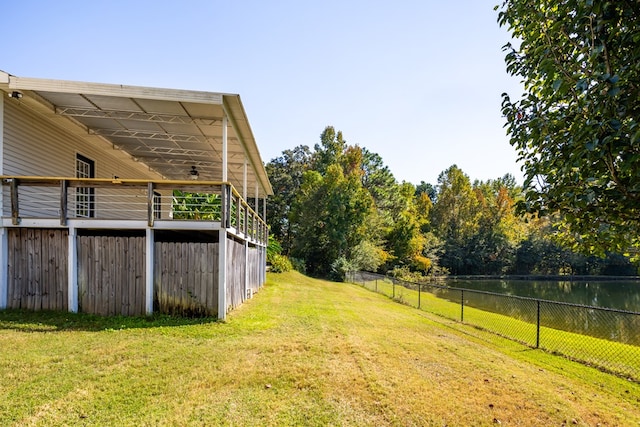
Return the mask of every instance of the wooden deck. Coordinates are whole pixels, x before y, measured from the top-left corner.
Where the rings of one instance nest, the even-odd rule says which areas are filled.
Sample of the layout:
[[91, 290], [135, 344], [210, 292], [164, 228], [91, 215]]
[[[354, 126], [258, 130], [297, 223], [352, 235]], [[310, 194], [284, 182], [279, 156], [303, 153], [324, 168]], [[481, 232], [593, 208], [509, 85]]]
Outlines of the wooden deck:
[[[228, 183], [210, 182], [118, 180], [2, 176], [3, 202], [0, 229], [0, 259], [7, 267], [0, 276], [0, 308], [22, 308], [32, 310], [69, 310], [105, 315], [142, 315], [157, 312], [172, 314], [225, 317], [228, 310], [239, 305], [260, 288], [265, 280], [267, 226], [263, 219]], [[79, 198], [76, 190], [92, 188], [90, 200]]]

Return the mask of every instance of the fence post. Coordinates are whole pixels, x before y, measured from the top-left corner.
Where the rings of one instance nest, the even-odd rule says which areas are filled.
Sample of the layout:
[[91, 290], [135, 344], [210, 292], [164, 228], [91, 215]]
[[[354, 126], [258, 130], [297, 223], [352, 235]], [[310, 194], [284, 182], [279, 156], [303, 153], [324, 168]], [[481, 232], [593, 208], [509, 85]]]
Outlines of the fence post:
[[375, 291], [378, 292], [378, 280], [376, 276], [375, 283]]
[[464, 291], [465, 290], [461, 289], [461, 322], [464, 322]]
[[395, 279], [392, 279], [392, 298], [395, 299]]
[[421, 290], [422, 284], [420, 283], [418, 283], [418, 309], [422, 308], [421, 307]]
[[540, 336], [540, 300], [537, 300], [537, 323], [536, 342], [536, 348], [539, 348]]

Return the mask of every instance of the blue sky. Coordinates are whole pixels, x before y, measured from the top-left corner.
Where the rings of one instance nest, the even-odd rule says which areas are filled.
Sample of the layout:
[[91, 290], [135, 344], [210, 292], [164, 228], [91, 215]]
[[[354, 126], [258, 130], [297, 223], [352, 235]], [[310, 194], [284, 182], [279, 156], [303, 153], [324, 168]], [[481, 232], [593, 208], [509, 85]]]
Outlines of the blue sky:
[[313, 147], [326, 125], [343, 131], [345, 139], [379, 154], [399, 181], [436, 183], [439, 173], [455, 163], [472, 179], [493, 179], [508, 173], [523, 181], [514, 150], [509, 144], [500, 110], [501, 92], [517, 96], [522, 92], [516, 80], [506, 75], [501, 47], [510, 39], [506, 31], [498, 27], [493, 7], [499, 0], [398, 0], [394, 2], [371, 0], [276, 1], [114, 0], [23, 0], [3, 3], [0, 30], [3, 48], [0, 70], [19, 76], [187, 89], [240, 94], [265, 163], [301, 143]]

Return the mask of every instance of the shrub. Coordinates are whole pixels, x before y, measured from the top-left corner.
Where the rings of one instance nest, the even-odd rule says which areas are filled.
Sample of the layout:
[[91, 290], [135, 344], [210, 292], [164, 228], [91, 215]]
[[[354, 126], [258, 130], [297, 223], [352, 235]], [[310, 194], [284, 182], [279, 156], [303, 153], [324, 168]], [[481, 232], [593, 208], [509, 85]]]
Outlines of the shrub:
[[346, 272], [355, 271], [354, 265], [348, 260], [344, 257], [340, 257], [331, 264], [331, 268], [330, 279], [337, 281], [344, 281], [346, 276]]
[[289, 259], [295, 270], [301, 273], [306, 273], [306, 265], [303, 259], [290, 257]]
[[279, 254], [275, 254], [271, 256], [269, 261], [270, 265], [270, 271], [276, 273], [281, 273], [290, 271], [294, 268], [292, 264], [288, 257]]

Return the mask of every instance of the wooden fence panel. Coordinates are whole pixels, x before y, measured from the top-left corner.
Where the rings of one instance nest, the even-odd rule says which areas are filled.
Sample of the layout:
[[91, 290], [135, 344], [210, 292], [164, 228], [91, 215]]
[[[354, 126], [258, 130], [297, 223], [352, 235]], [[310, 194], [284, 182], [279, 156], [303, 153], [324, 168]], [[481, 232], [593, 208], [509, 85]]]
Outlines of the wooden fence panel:
[[7, 308], [22, 308], [32, 310], [67, 310], [68, 262], [68, 231], [63, 229], [15, 228], [8, 228], [8, 263], [7, 267], [8, 291]]
[[163, 242], [155, 242], [154, 289], [154, 309], [162, 313], [179, 315], [216, 316], [218, 311], [217, 303], [218, 283], [217, 265], [219, 243], [187, 242]]
[[234, 308], [242, 304], [246, 297], [245, 292], [245, 245], [232, 239], [228, 239], [227, 242], [227, 293], [227, 310]]
[[260, 280], [260, 248], [253, 246], [249, 246], [248, 255], [248, 275], [249, 273], [248, 288], [253, 293], [257, 292], [261, 285]]
[[145, 280], [145, 236], [91, 235], [82, 235], [77, 237], [78, 241], [78, 271], [79, 309], [83, 312], [101, 315], [123, 315], [128, 316], [144, 314], [144, 286], [140, 286]]

